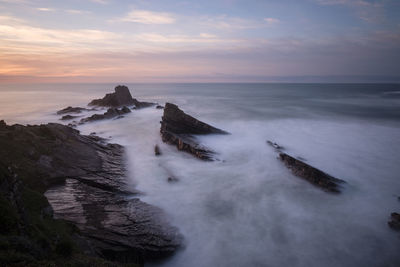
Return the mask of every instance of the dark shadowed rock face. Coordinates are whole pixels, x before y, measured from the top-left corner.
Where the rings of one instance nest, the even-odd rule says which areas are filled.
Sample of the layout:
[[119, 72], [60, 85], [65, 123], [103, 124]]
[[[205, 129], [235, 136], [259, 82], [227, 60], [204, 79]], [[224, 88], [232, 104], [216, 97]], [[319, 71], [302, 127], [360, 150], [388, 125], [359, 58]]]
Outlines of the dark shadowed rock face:
[[340, 184], [345, 183], [344, 181], [333, 177], [305, 163], [297, 159], [292, 157], [285, 153], [279, 153], [279, 157], [288, 168], [296, 175], [321, 188], [326, 191], [330, 192], [339, 193], [340, 191]]
[[88, 104], [90, 105], [99, 106], [114, 107], [118, 107], [126, 105], [135, 105], [137, 109], [138, 108], [142, 108], [151, 106], [155, 105], [154, 103], [142, 102], [139, 101], [131, 96], [129, 89], [126, 86], [122, 85], [117, 85], [119, 86], [115, 87], [115, 91], [116, 92], [107, 94], [101, 99], [97, 99], [93, 100]]
[[134, 104], [134, 100], [131, 95], [129, 91], [128, 87], [119, 85], [120, 86], [115, 87], [115, 91], [116, 92], [107, 94], [101, 99], [97, 99], [93, 100], [88, 104], [90, 105], [103, 106], [114, 107], [118, 107], [124, 105], [132, 105]]
[[164, 113], [162, 118], [161, 127], [162, 131], [167, 131], [172, 132], [176, 134], [228, 134], [228, 133], [198, 120], [189, 115], [188, 115], [181, 110], [175, 105], [167, 102], [164, 109]]
[[[27, 187], [41, 194], [47, 190], [46, 195], [54, 211], [54, 216], [74, 223], [80, 230], [80, 234], [86, 242], [81, 251], [89, 254], [93, 253], [111, 260], [142, 263], [147, 260], [168, 256], [178, 248], [181, 242], [181, 238], [176, 228], [172, 227], [165, 221], [161, 210], [129, 196], [134, 196], [138, 192], [133, 192], [125, 177], [125, 167], [123, 163], [124, 149], [119, 145], [105, 143], [103, 139], [95, 136], [81, 136], [78, 131], [66, 126], [52, 123], [38, 126], [6, 125], [0, 121], [0, 163], [13, 169], [14, 173], [9, 180], [14, 184], [22, 183]], [[20, 188], [14, 185], [10, 188]]]
[[197, 157], [204, 160], [213, 160], [213, 151], [199, 144], [193, 135], [210, 134], [228, 134], [228, 133], [198, 120], [180, 110], [176, 105], [170, 103], [166, 103], [162, 119], [160, 132], [162, 137], [163, 142], [176, 145], [179, 150], [185, 151], [196, 156]]

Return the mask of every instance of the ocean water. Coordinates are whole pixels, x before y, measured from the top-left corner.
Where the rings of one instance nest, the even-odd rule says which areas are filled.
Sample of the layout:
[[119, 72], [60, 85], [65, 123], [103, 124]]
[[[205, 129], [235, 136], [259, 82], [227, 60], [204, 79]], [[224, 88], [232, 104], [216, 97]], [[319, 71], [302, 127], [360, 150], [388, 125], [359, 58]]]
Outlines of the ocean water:
[[[151, 108], [133, 111], [122, 119], [102, 121], [79, 126], [79, 130], [86, 135], [93, 132], [127, 147], [128, 177], [143, 194], [139, 197], [144, 201], [162, 208], [171, 224], [179, 228], [185, 239], [184, 247], [169, 260], [148, 265], [153, 266], [400, 266], [400, 233], [390, 229], [387, 224], [391, 212], [400, 211], [400, 85], [380, 84], [127, 84], [133, 96], [141, 100], [161, 103], [173, 102], [187, 113], [201, 120], [233, 133], [227, 136], [200, 136], [201, 143], [217, 152], [218, 161], [203, 162], [162, 142], [159, 133], [162, 110]], [[0, 89], [0, 118], [9, 123], [35, 124], [60, 121], [55, 111], [68, 106], [84, 106], [91, 100], [112, 91], [115, 84], [53, 84], [9, 85], [1, 84]], [[283, 146], [288, 154], [305, 159], [307, 163], [347, 182], [342, 193], [338, 195], [327, 193], [294, 176], [277, 158], [277, 152], [265, 143], [268, 139]], [[155, 157], [154, 144], [160, 145], [162, 156]], [[171, 184], [166, 180], [171, 175], [180, 180]]]

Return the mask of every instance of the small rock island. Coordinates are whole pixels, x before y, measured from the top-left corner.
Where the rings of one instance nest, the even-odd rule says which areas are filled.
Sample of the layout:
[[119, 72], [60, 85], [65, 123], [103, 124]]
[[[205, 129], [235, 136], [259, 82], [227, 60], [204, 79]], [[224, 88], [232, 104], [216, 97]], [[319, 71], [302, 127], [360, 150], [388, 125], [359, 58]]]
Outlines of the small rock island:
[[94, 99], [87, 105], [92, 106], [117, 107], [132, 105], [135, 105], [136, 108], [142, 108], [151, 106], [156, 105], [155, 103], [145, 102], [138, 101], [137, 99], [133, 98], [132, 97], [129, 90], [127, 86], [121, 85], [119, 85], [115, 87], [114, 91], [116, 92], [107, 94], [101, 99]]
[[194, 135], [217, 134], [229, 134], [229, 133], [200, 121], [185, 113], [174, 104], [166, 103], [161, 123], [161, 127], [160, 131], [163, 142], [175, 145], [178, 149], [189, 153], [203, 160], [213, 160], [214, 151], [200, 145], [197, 141]]

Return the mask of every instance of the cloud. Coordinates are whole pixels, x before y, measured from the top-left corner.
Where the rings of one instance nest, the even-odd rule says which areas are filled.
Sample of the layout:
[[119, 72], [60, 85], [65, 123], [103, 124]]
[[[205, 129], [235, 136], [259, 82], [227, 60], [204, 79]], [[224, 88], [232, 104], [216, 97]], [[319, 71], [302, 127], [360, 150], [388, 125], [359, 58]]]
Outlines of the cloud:
[[89, 14], [92, 12], [84, 10], [71, 9], [67, 9], [67, 10], [64, 11], [71, 14]]
[[359, 18], [367, 22], [376, 22], [380, 21], [383, 17], [383, 2], [375, 1], [376, 2], [371, 2], [364, 0], [314, 0], [317, 4], [324, 5], [342, 5], [347, 6], [355, 10], [355, 12]]
[[109, 3], [109, 1], [107, 0], [88, 0], [95, 3], [102, 4], [104, 5]]
[[217, 43], [222, 43], [229, 44], [240, 43], [244, 40], [236, 39], [221, 39], [214, 35], [203, 33], [198, 36], [182, 35], [165, 35], [154, 33], [145, 33], [139, 34], [134, 36], [135, 39], [149, 43], [154, 43], [158, 44], [163, 43], [172, 45], [175, 44], [186, 44], [199, 45]]
[[27, 0], [0, 0], [0, 4], [1, 2], [3, 3], [18, 4], [26, 4], [31, 2]]
[[0, 38], [2, 42], [0, 45], [0, 53], [20, 53], [24, 54], [35, 53], [48, 53], [64, 51], [83, 50], [87, 50], [96, 49], [99, 43], [106, 45], [116, 45], [119, 39], [119, 35], [111, 32], [91, 29], [73, 29], [69, 30], [59, 29], [52, 29], [30, 26], [28, 22], [9, 16], [0, 16]]
[[229, 31], [238, 30], [251, 29], [260, 28], [264, 26], [262, 22], [256, 20], [246, 19], [238, 17], [233, 17], [225, 15], [218, 15], [220, 16], [216, 16], [210, 17], [211, 16], [203, 17], [199, 18], [200, 24], [210, 28], [215, 28], [225, 30], [231, 30]]
[[217, 36], [212, 34], [206, 33], [200, 33], [200, 35], [198, 35], [202, 38], [217, 38]]
[[343, 5], [347, 5], [363, 7], [366, 6], [371, 6], [375, 5], [375, 3], [364, 1], [366, 0], [316, 0], [317, 3], [324, 5], [339, 5], [337, 4]]
[[56, 10], [52, 8], [36, 8], [36, 10], [47, 12], [53, 12]]
[[268, 17], [270, 18], [264, 18], [264, 20], [267, 24], [271, 24], [270, 25], [279, 23], [280, 21], [279, 19]]
[[135, 9], [130, 12], [124, 17], [121, 19], [118, 21], [131, 22], [146, 24], [173, 24], [176, 20], [172, 14], [161, 12], [157, 12], [145, 10], [141, 10]]

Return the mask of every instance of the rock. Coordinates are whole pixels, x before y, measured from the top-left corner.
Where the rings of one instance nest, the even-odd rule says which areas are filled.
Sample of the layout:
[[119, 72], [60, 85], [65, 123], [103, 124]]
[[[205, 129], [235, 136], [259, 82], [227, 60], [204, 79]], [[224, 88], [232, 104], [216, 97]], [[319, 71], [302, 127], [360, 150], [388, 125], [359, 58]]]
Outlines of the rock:
[[186, 114], [175, 105], [170, 103], [166, 103], [162, 119], [160, 132], [162, 137], [163, 142], [175, 145], [177, 146], [178, 150], [183, 150], [203, 160], [213, 160], [213, 151], [205, 147], [201, 146], [193, 135], [216, 134], [228, 134], [228, 132], [221, 130], [198, 120], [189, 115]]
[[121, 114], [129, 113], [132, 111], [127, 107], [125, 105], [120, 111], [123, 113]]
[[162, 120], [161, 125], [162, 123], [162, 131], [166, 131], [171, 132], [177, 134], [228, 134], [228, 132], [222, 130], [214, 127], [198, 120], [189, 115], [186, 114], [175, 105], [170, 103], [166, 103]]
[[177, 182], [180, 180], [178, 178], [174, 177], [168, 177], [167, 181], [171, 183], [173, 182]]
[[126, 114], [131, 112], [131, 111], [128, 107], [124, 106], [124, 107], [120, 109], [116, 108], [110, 108], [103, 114], [95, 114], [89, 117], [81, 119], [79, 123], [79, 124], [83, 124], [87, 122], [89, 122], [107, 119], [117, 118], [121, 118], [121, 115]]
[[157, 104], [156, 109], [164, 109], [164, 107], [160, 105], [158, 105]]
[[65, 116], [61, 116], [63, 117], [59, 120], [71, 120], [79, 117], [77, 116], [67, 115], [63, 115]]
[[[50, 202], [55, 217], [72, 223], [79, 228], [79, 235], [91, 249], [84, 249], [107, 259], [125, 262], [133, 262], [141, 264], [146, 261], [160, 258], [170, 255], [180, 246], [182, 239], [176, 228], [169, 225], [160, 209], [145, 203], [135, 198], [125, 196], [133, 196], [138, 193], [134, 190], [125, 177], [124, 150], [122, 146], [115, 144], [109, 144], [99, 137], [79, 135], [79, 131], [60, 124], [51, 123], [46, 125], [34, 126], [27, 126], [17, 125], [0, 127], [0, 197], [6, 193], [5, 197], [9, 200], [11, 195], [21, 195], [22, 185], [30, 190], [34, 190], [35, 198], [41, 197], [45, 200], [40, 212], [40, 216], [51, 216], [52, 210], [47, 206]], [[29, 226], [30, 222], [24, 223], [24, 208], [17, 209], [15, 216], [19, 216], [19, 224], [13, 226], [6, 222], [11, 227], [20, 228], [19, 232], [28, 231], [23, 229], [37, 229]], [[20, 201], [21, 197], [15, 197], [12, 203]], [[4, 166], [9, 166], [14, 172], [9, 172]], [[5, 172], [7, 179], [2, 179]], [[55, 233], [51, 236], [56, 237], [59, 233]], [[48, 201], [43, 196], [44, 191]], [[49, 228], [46, 233], [54, 228]], [[40, 228], [46, 229], [45, 225]]]
[[395, 212], [391, 213], [391, 221], [388, 222], [389, 227], [393, 229], [393, 230], [400, 231], [400, 214], [398, 213]]
[[136, 108], [141, 108], [148, 107], [156, 104], [152, 103], [146, 102], [141, 102], [131, 96], [129, 89], [125, 86], [123, 85], [119, 85], [115, 87], [115, 91], [116, 92], [107, 94], [101, 99], [97, 99], [93, 100], [88, 104], [91, 106], [99, 106], [114, 107], [118, 107], [126, 105], [135, 105]]
[[267, 144], [268, 144], [273, 147], [277, 150], [282, 150], [283, 148], [283, 147], [274, 142], [273, 142], [269, 140], [267, 140]]
[[154, 150], [156, 156], [162, 155], [161, 154], [161, 153], [160, 149], [158, 145], [155, 145]]
[[81, 113], [83, 111], [90, 111], [94, 109], [89, 109], [78, 107], [72, 107], [70, 106], [61, 110], [57, 111], [57, 114], [60, 115], [68, 113]]
[[0, 120], [0, 127], [5, 127], [6, 125], [6, 124], [4, 120]]
[[297, 176], [302, 178], [326, 191], [330, 192], [339, 193], [340, 191], [341, 184], [345, 183], [345, 181], [335, 178], [297, 159], [292, 157], [285, 153], [280, 153], [279, 157], [288, 168]]

